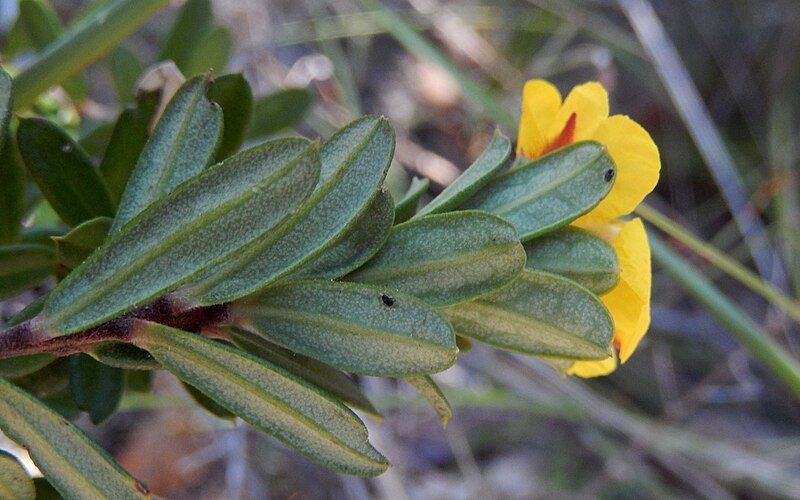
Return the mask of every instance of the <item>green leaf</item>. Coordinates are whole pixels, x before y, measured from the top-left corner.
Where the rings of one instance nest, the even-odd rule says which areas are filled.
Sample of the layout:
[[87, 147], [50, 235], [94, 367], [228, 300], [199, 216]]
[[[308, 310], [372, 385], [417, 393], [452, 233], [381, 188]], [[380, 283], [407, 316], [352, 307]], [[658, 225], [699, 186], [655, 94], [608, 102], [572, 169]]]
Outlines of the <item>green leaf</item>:
[[320, 183], [308, 199], [290, 219], [267, 237], [257, 240], [242, 252], [224, 263], [185, 293], [186, 300], [194, 304], [212, 304], [230, 301], [254, 292], [288, 273], [335, 243], [335, 238], [363, 213], [375, 193], [379, 191], [392, 157], [394, 148], [394, 132], [386, 119], [368, 116], [351, 123], [322, 145]]
[[26, 391], [35, 397], [43, 400], [58, 396], [62, 392], [69, 389], [69, 365], [68, 358], [64, 357], [60, 357], [53, 362], [34, 372], [14, 378], [12, 382], [17, 386]]
[[146, 488], [129, 475], [102, 450], [78, 429], [32, 396], [3, 379], [0, 379], [0, 429], [13, 440], [27, 447], [33, 460], [60, 493], [69, 498], [112, 498], [116, 499], [141, 498], [148, 496]]
[[606, 196], [612, 186], [616, 167], [603, 145], [593, 142], [579, 142], [556, 151], [499, 176], [465, 203], [463, 207], [483, 210], [502, 216], [517, 227], [522, 242], [563, 226], [587, 212]]
[[78, 408], [88, 413], [92, 422], [96, 425], [102, 422], [114, 413], [122, 397], [124, 386], [124, 371], [118, 368], [109, 366], [99, 362], [87, 354], [79, 353], [70, 357], [71, 368], [70, 379], [70, 387], [73, 399]]
[[252, 241], [263, 237], [295, 211], [312, 190], [318, 177], [319, 159], [317, 146], [303, 139], [286, 139], [266, 143], [238, 154], [184, 183], [167, 197], [160, 199], [112, 236], [80, 266], [67, 276], [51, 293], [42, 313], [40, 328], [49, 335], [66, 334], [86, 329], [148, 302], [235, 254]]
[[287, 279], [327, 278], [332, 279], [343, 276], [359, 267], [377, 253], [387, 239], [392, 226], [395, 211], [392, 198], [388, 191], [383, 189], [374, 196], [368, 207], [333, 240], [330, 245], [289, 275]]
[[153, 386], [153, 376], [154, 372], [150, 370], [145, 370], [129, 369], [126, 373], [126, 390], [129, 391], [143, 393], [150, 393]]
[[295, 352], [311, 357], [348, 372], [387, 376], [401, 376], [442, 371], [454, 363], [457, 351], [454, 336], [449, 324], [441, 315], [422, 302], [407, 295], [390, 292], [380, 288], [356, 284], [320, 280], [291, 282], [270, 288], [260, 295], [247, 298], [232, 304], [230, 312], [232, 323]]
[[222, 113], [219, 107], [205, 96], [210, 84], [209, 76], [198, 76], [187, 81], [172, 98], [161, 116], [155, 129], [143, 149], [125, 187], [111, 232], [115, 232], [154, 202], [168, 194], [178, 185], [199, 173], [212, 163], [222, 132]]
[[55, 254], [53, 248], [37, 244], [20, 243], [8, 245], [0, 245], [0, 298], [12, 296], [36, 285], [55, 271]]
[[194, 386], [221, 405], [256, 427], [273, 435], [309, 458], [337, 471], [360, 475], [378, 475], [387, 468], [388, 463], [368, 442], [366, 429], [356, 416], [342, 404], [316, 389], [308, 383], [277, 366], [240, 351], [189, 333], [156, 324], [138, 321], [133, 341], [153, 354], [158, 361], [182, 380]]
[[97, 11], [90, 17], [72, 26], [56, 43], [49, 45], [35, 62], [23, 70], [14, 80], [14, 105], [16, 110], [24, 109], [30, 106], [40, 94], [52, 86], [63, 82], [78, 73], [90, 63], [100, 58], [141, 25], [153, 14], [167, 4], [168, 0], [115, 0]]
[[490, 144], [477, 160], [435, 198], [417, 213], [416, 217], [437, 213], [442, 213], [454, 210], [491, 181], [494, 176], [504, 167], [511, 152], [511, 144], [507, 137], [496, 131]]
[[156, 370], [161, 368], [160, 366], [147, 351], [141, 349], [131, 344], [115, 341], [109, 341], [96, 344], [86, 353], [106, 365], [113, 367], [131, 370]]
[[56, 245], [56, 253], [59, 263], [70, 269], [77, 267], [98, 247], [102, 244], [106, 237], [113, 221], [110, 217], [98, 217], [84, 222], [79, 225], [63, 236], [53, 237]]
[[503, 219], [484, 212], [466, 211], [433, 215], [395, 226], [383, 247], [371, 260], [348, 276], [348, 280], [379, 285], [411, 294], [432, 305], [441, 306], [462, 302], [506, 285], [520, 274], [525, 264], [525, 254], [514, 227]]
[[223, 419], [235, 418], [237, 416], [225, 408], [193, 386], [183, 381], [183, 387], [196, 403], [212, 414]]
[[425, 399], [439, 416], [442, 426], [445, 427], [447, 423], [452, 417], [452, 409], [444, 394], [439, 387], [431, 377], [427, 375], [416, 375], [418, 376], [405, 377], [404, 380], [414, 387]]
[[86, 220], [100, 216], [114, 216], [115, 207], [107, 188], [88, 156], [75, 141], [70, 138], [65, 131], [53, 123], [40, 118], [20, 119], [17, 135], [19, 148], [23, 160], [30, 174], [49, 203], [67, 225], [74, 226]]
[[[19, 19], [28, 39], [36, 52], [41, 52], [51, 44], [57, 41], [63, 34], [64, 28], [53, 7], [45, 0], [21, 0], [19, 4]], [[64, 83], [64, 88], [74, 99], [79, 100], [86, 99], [88, 92], [87, 83], [83, 77], [77, 76]]]
[[131, 50], [123, 46], [119, 46], [113, 50], [107, 60], [111, 75], [114, 88], [120, 103], [125, 104], [134, 102], [136, 85], [144, 71], [142, 64], [136, 54]]
[[32, 301], [23, 309], [8, 319], [7, 324], [10, 326], [14, 326], [33, 318], [41, 312], [48, 294], [45, 293]]
[[13, 102], [12, 101], [12, 80], [9, 74], [0, 66], [0, 146], [2, 146], [5, 139], [6, 141], [6, 132], [10, 121]]
[[7, 500], [35, 500], [36, 494], [34, 483], [18, 460], [12, 455], [0, 449], [0, 498]]
[[142, 96], [136, 106], [128, 107], [121, 112], [114, 126], [99, 167], [101, 173], [106, 182], [113, 200], [118, 203], [124, 191], [132, 172], [139, 161], [140, 155], [149, 137], [149, 127], [158, 104], [158, 92]]
[[578, 228], [568, 227], [526, 242], [523, 244], [527, 256], [526, 267], [533, 270], [544, 271], [566, 277], [596, 294], [607, 292], [617, 284], [620, 272], [616, 253], [608, 243], [586, 231]]
[[414, 216], [417, 211], [420, 198], [427, 192], [429, 185], [429, 179], [421, 179], [414, 177], [407, 192], [397, 204], [395, 208], [395, 223], [399, 224], [408, 220]]
[[527, 354], [578, 359], [604, 359], [611, 356], [611, 343], [613, 335], [613, 322], [608, 312], [599, 299], [584, 288], [565, 278], [547, 273], [525, 270], [521, 277], [508, 286], [495, 293], [461, 304], [443, 309], [458, 334], [480, 341], [498, 348]]
[[192, 74], [185, 71], [186, 64], [205, 36], [211, 31], [213, 22], [213, 12], [210, 0], [188, 0], [179, 11], [176, 19], [164, 43], [161, 55], [158, 60], [171, 60], [186, 74]]
[[270, 342], [259, 336], [239, 329], [230, 329], [229, 334], [234, 344], [241, 349], [282, 368], [287, 371], [303, 379], [322, 391], [326, 392], [335, 399], [339, 399], [350, 407], [363, 411], [378, 419], [382, 419], [380, 413], [361, 391], [356, 382], [342, 372], [326, 364], [311, 358], [290, 351]]
[[223, 119], [224, 123], [222, 139], [216, 155], [216, 160], [220, 161], [237, 152], [244, 141], [246, 131], [251, 122], [253, 110], [253, 98], [250, 85], [241, 73], [222, 75], [214, 80], [208, 92], [208, 97], [219, 105], [223, 112]]
[[[9, 130], [7, 136], [4, 132], [5, 139], [0, 147], [0, 243], [11, 243], [17, 240], [19, 234], [24, 211], [24, 197], [25, 193], [24, 170], [23, 164], [19, 155], [15, 138]], [[0, 73], [0, 82], [2, 79], [2, 73]]]
[[294, 127], [301, 121], [314, 102], [314, 94], [308, 88], [286, 88], [257, 99], [254, 106], [253, 119], [248, 132], [248, 138], [253, 139], [274, 134], [288, 128]]
[[57, 359], [54, 355], [43, 353], [39, 354], [35, 354], [19, 356], [8, 358], [0, 359], [0, 376], [9, 378], [22, 377], [38, 371], [51, 363]]
[[202, 73], [211, 70], [218, 72], [222, 72], [226, 68], [234, 47], [234, 43], [233, 36], [227, 28], [219, 26], [214, 28], [203, 37], [194, 48], [184, 65], [178, 67], [187, 75], [192, 75]]
[[64, 499], [45, 477], [40, 477], [33, 480], [35, 488], [36, 500], [62, 500]]

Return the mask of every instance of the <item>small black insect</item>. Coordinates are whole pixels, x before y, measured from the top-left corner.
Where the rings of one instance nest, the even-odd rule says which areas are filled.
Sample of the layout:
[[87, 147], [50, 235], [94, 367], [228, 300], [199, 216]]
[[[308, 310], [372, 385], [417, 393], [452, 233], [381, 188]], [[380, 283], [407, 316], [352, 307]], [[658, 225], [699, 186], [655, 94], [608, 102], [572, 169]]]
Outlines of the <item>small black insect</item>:
[[386, 294], [381, 294], [381, 300], [384, 305], [388, 307], [392, 307], [393, 306], [395, 302], [394, 298]]
[[606, 182], [610, 182], [614, 177], [615, 173], [613, 169], [608, 169], [605, 173], [604, 175], [604, 179]]

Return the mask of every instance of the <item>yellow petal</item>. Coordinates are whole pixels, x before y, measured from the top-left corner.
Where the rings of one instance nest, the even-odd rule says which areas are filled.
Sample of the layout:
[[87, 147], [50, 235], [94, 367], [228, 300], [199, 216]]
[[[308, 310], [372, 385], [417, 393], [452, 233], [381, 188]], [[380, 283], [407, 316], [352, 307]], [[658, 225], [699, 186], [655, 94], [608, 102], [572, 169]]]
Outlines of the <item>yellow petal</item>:
[[607, 196], [593, 209], [581, 218], [586, 222], [599, 222], [612, 220], [632, 212], [636, 207], [655, 187], [659, 179], [660, 165], [659, 151], [648, 132], [638, 124], [626, 116], [614, 115], [600, 123], [592, 138], [607, 146], [609, 154], [616, 164], [617, 172], [613, 187]]
[[575, 375], [584, 378], [589, 378], [607, 375], [614, 371], [617, 367], [617, 361], [616, 357], [611, 357], [604, 360], [598, 360], [576, 361], [565, 371], [569, 375]]
[[570, 116], [575, 113], [577, 119], [573, 137], [573, 141], [587, 140], [592, 138], [600, 123], [608, 117], [609, 109], [608, 96], [606, 91], [599, 82], [588, 82], [574, 87], [567, 96], [547, 131], [547, 139], [552, 140], [559, 136]]
[[521, 121], [519, 130], [517, 150], [518, 154], [531, 158], [539, 157], [546, 145], [548, 139], [546, 135], [561, 105], [561, 95], [555, 86], [544, 80], [537, 79], [528, 81], [525, 85], [523, 92]]
[[[631, 355], [648, 330], [650, 319], [651, 272], [651, 260], [649, 243], [641, 219], [637, 218], [626, 222], [618, 221], [610, 224], [620, 226], [619, 232], [609, 242], [617, 254], [620, 270], [619, 282], [613, 289], [600, 297], [608, 309], [615, 323], [614, 339], [620, 350], [620, 359], [623, 364]], [[594, 231], [602, 237], [608, 232]]]

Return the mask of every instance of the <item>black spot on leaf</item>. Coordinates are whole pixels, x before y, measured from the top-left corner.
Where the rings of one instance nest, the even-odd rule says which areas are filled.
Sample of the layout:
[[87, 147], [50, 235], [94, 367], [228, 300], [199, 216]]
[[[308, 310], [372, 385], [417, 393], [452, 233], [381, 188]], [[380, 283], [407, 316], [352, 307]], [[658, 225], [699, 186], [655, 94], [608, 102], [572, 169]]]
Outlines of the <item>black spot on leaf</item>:
[[392, 307], [393, 306], [395, 302], [394, 298], [386, 294], [381, 294], [381, 300], [384, 305], [388, 307]]

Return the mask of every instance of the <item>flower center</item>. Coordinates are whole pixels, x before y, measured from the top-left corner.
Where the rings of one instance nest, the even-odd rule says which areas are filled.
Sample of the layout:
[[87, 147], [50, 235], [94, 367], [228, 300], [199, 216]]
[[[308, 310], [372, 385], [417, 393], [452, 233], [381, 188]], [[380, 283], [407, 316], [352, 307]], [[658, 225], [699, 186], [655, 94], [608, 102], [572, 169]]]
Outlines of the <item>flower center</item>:
[[555, 139], [543, 149], [541, 156], [546, 154], [569, 144], [573, 142], [575, 131], [577, 118], [576, 113], [573, 112], [569, 117], [561, 131]]

